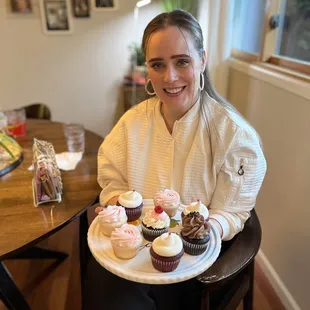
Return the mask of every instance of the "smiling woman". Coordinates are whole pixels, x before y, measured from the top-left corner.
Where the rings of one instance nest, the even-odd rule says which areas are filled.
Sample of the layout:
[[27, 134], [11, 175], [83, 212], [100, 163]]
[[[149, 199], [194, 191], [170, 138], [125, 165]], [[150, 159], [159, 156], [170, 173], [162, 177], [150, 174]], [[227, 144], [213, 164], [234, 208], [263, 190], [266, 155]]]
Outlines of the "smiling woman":
[[[220, 97], [211, 83], [206, 62], [206, 53], [203, 47], [203, 38], [200, 26], [192, 15], [182, 10], [176, 10], [156, 16], [148, 25], [144, 32], [142, 44], [146, 59], [149, 78], [146, 89], [154, 92], [156, 96], [143, 102], [126, 112], [101, 145], [98, 156], [98, 181], [102, 189], [99, 202], [103, 206], [116, 204], [119, 195], [133, 189], [137, 190], [144, 199], [152, 199], [159, 190], [171, 189], [179, 193], [182, 204], [189, 204], [198, 199], [209, 208], [209, 219], [219, 232], [223, 241], [231, 239], [242, 230], [253, 208], [266, 172], [266, 163], [257, 133], [224, 98]], [[109, 283], [110, 290], [100, 291], [105, 307], [112, 309], [121, 309], [125, 307], [135, 309], [200, 309], [200, 286], [195, 278], [181, 283], [169, 285], [133, 285], [106, 272], [103, 276], [103, 282]], [[115, 298], [116, 287], [122, 298]], [[99, 300], [94, 296], [91, 300]]]

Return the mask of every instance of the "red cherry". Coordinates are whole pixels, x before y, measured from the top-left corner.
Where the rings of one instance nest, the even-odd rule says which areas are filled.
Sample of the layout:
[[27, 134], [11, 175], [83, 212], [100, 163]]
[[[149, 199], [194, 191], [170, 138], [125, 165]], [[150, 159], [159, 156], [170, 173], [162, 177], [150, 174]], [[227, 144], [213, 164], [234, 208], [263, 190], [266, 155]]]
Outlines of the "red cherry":
[[133, 192], [136, 192], [136, 190], [133, 190]]
[[154, 209], [155, 213], [160, 214], [164, 211], [161, 206], [156, 206]]
[[200, 202], [200, 199], [197, 199], [197, 202]]

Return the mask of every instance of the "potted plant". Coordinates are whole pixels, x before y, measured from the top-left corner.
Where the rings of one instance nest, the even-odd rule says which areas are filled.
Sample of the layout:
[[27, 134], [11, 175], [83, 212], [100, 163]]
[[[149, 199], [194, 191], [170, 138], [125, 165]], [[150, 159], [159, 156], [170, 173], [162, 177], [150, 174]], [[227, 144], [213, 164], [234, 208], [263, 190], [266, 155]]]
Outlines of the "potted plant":
[[131, 53], [130, 59], [131, 63], [131, 76], [134, 83], [140, 84], [144, 84], [146, 80], [146, 71], [145, 58], [141, 45], [135, 42], [133, 42], [129, 47], [129, 49]]

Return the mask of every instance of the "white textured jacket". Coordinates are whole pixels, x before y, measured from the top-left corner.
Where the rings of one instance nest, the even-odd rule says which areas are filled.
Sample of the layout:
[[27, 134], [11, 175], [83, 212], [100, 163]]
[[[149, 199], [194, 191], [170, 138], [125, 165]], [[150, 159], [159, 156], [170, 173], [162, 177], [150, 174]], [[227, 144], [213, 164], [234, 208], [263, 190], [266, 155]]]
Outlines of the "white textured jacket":
[[223, 229], [223, 240], [228, 240], [243, 229], [245, 221], [249, 218], [251, 209], [255, 206], [255, 202], [266, 172], [266, 162], [256, 133], [250, 125], [239, 115], [232, 111], [228, 111], [208, 96], [205, 103], [207, 108], [202, 109], [198, 102], [180, 120], [175, 122], [172, 135], [168, 131], [160, 111], [160, 101], [156, 97], [143, 102], [126, 112], [101, 145], [98, 156], [98, 181], [102, 189], [99, 202], [104, 206], [111, 198], [129, 190], [135, 189], [146, 199], [152, 199], [157, 191], [166, 188], [171, 188], [179, 192], [183, 205], [199, 199], [210, 208], [210, 217], [219, 222]]

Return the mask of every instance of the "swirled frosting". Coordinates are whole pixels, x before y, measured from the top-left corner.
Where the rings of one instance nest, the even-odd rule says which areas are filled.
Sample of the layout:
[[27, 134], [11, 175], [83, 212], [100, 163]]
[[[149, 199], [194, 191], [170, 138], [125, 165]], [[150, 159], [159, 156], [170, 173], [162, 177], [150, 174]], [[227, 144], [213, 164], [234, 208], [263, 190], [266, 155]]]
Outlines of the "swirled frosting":
[[170, 218], [167, 214], [166, 212], [156, 213], [154, 209], [148, 211], [142, 221], [146, 225], [144, 226], [150, 227], [156, 229], [162, 229], [170, 226]]
[[136, 246], [142, 242], [142, 237], [137, 227], [131, 224], [123, 224], [120, 228], [116, 228], [113, 232], [112, 230], [111, 238], [111, 242], [116, 245], [120, 247]]
[[98, 215], [101, 221], [108, 223], [112, 223], [119, 222], [119, 221], [126, 222], [127, 220], [127, 216], [124, 208], [121, 206], [111, 205], [113, 206], [107, 206], [106, 208], [102, 208]]
[[184, 215], [187, 215], [192, 212], [198, 212], [202, 215], [203, 215], [206, 221], [209, 217], [209, 212], [206, 206], [199, 200], [196, 202], [194, 202], [185, 207], [183, 211]]
[[204, 216], [200, 214], [197, 212], [191, 212], [183, 218], [183, 224], [182, 235], [191, 239], [204, 239], [209, 234], [210, 230], [209, 224], [205, 221]]
[[134, 191], [129, 191], [120, 195], [118, 199], [118, 202], [123, 206], [127, 208], [135, 208], [141, 205], [142, 203], [142, 197], [137, 191], [133, 190]]
[[180, 253], [181, 252], [183, 248], [183, 244], [181, 239], [177, 234], [173, 233], [165, 233], [155, 239], [152, 244], [152, 247], [155, 253], [161, 256], [167, 257], [171, 257], [176, 255]]
[[154, 204], [155, 206], [159, 205], [163, 207], [174, 207], [179, 205], [180, 203], [180, 197], [178, 193], [176, 191], [168, 189], [165, 189], [165, 190], [157, 192], [154, 197]]

